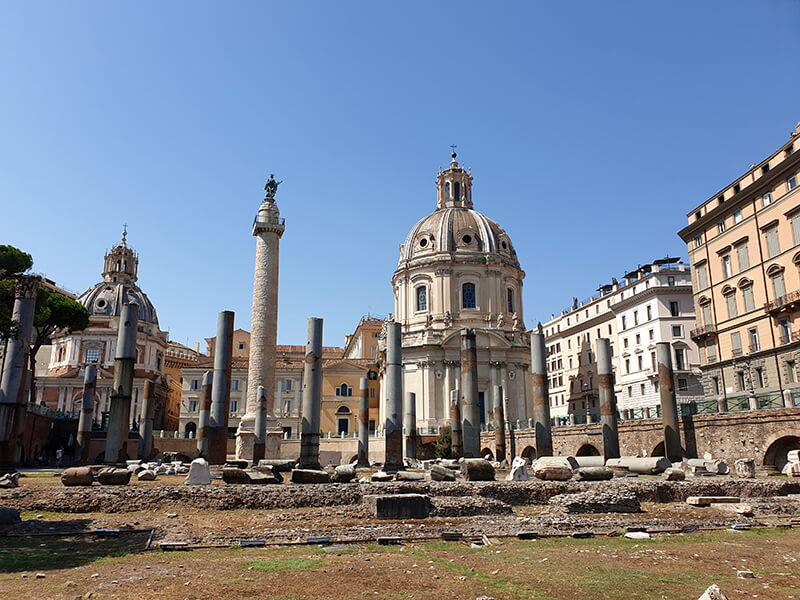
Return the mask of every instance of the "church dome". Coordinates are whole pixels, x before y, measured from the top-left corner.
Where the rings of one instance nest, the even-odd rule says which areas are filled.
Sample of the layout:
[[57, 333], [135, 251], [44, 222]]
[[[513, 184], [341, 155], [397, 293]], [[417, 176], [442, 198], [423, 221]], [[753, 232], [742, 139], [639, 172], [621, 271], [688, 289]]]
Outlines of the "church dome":
[[432, 257], [440, 253], [454, 253], [465, 258], [470, 254], [485, 256], [490, 253], [518, 268], [519, 264], [513, 244], [504, 229], [495, 222], [473, 209], [471, 190], [472, 175], [456, 162], [456, 156], [454, 151], [449, 169], [438, 173], [436, 185], [438, 193], [437, 210], [416, 223], [409, 233], [401, 249], [400, 264], [419, 258]]
[[104, 258], [103, 281], [96, 284], [79, 296], [78, 300], [87, 310], [91, 315], [110, 316], [120, 316], [124, 303], [135, 302], [139, 307], [139, 321], [159, 325], [156, 310], [145, 293], [136, 285], [138, 266], [138, 256], [127, 244], [126, 239], [127, 231], [124, 231], [122, 241], [109, 251]]

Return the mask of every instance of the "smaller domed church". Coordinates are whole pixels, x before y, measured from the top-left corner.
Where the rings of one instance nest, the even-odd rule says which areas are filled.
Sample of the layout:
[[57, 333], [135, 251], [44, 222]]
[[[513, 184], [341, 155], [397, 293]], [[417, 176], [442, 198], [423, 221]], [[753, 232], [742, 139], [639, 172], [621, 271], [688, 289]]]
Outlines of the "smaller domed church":
[[[473, 208], [472, 175], [457, 160], [454, 151], [448, 168], [439, 172], [436, 181], [437, 196], [436, 209], [413, 226], [400, 250], [400, 260], [392, 278], [395, 306], [394, 320], [401, 323], [404, 396], [409, 392], [415, 393], [417, 422], [421, 433], [431, 433], [449, 420], [449, 391], [460, 388], [460, 331], [465, 328], [474, 328], [477, 336], [480, 420], [482, 425], [492, 422], [493, 388], [501, 385], [505, 395], [506, 419], [525, 421], [532, 416], [532, 399], [529, 378], [530, 352], [523, 319], [522, 289], [525, 273], [521, 268], [511, 239], [502, 227]], [[383, 401], [381, 423], [385, 414]]]

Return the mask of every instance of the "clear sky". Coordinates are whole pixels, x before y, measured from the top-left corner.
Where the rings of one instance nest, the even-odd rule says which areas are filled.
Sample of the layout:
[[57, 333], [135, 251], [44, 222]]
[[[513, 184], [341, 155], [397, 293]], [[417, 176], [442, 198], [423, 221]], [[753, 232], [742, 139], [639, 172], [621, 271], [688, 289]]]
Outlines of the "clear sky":
[[475, 207], [508, 230], [527, 275], [524, 286], [525, 322], [530, 327], [622, 273], [667, 254], [685, 256], [687, 249], [675, 233], [686, 224], [686, 213], [787, 141], [800, 117], [800, 1], [565, 2], [425, 2], [2, 2], [0, 15], [0, 240], [32, 252], [37, 270], [76, 293], [99, 281], [104, 251], [119, 241], [123, 222], [140, 257], [140, 284], [158, 309], [161, 325], [175, 341], [192, 344], [214, 334], [218, 310], [234, 310], [237, 327], [249, 329], [255, 244], [250, 228], [270, 172], [283, 181], [276, 198], [287, 224], [280, 250], [279, 343], [304, 344], [307, 316], [324, 317], [326, 345], [342, 345], [362, 315], [394, 312], [390, 281], [400, 246], [414, 222], [435, 209], [435, 171], [448, 163], [451, 143], [473, 172]]

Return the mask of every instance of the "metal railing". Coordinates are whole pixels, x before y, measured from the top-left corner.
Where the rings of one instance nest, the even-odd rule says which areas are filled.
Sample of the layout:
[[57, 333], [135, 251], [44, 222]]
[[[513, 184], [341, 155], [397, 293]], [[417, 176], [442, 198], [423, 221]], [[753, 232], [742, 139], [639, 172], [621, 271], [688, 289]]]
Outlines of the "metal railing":
[[777, 392], [762, 394], [756, 396], [758, 409], [760, 410], [765, 409], [775, 409], [784, 408], [783, 394], [778, 390]]
[[740, 396], [728, 397], [727, 401], [728, 407], [728, 412], [737, 412], [748, 411], [750, 408], [749, 397], [746, 395], [742, 395]]
[[254, 219], [253, 225], [259, 224], [264, 225], [268, 225], [285, 226], [285, 219], [277, 217], [262, 217], [258, 214]]
[[795, 290], [766, 303], [764, 305], [766, 312], [773, 312], [781, 310], [785, 306], [792, 303], [800, 301], [800, 290]]
[[691, 330], [690, 335], [692, 339], [702, 338], [702, 337], [716, 333], [716, 327], [713, 324], [700, 326], [695, 329]]
[[794, 407], [800, 407], [800, 390], [796, 390], [792, 391], [792, 403]]
[[690, 403], [692, 404], [694, 411], [692, 414], [704, 415], [707, 414], [717, 414], [719, 411], [719, 405], [717, 399], [713, 399], [709, 400], [703, 400]]
[[73, 415], [70, 411], [64, 411], [54, 410], [42, 404], [27, 403], [27, 413], [35, 414], [53, 419], [65, 420], [78, 419], [79, 415], [77, 414]]

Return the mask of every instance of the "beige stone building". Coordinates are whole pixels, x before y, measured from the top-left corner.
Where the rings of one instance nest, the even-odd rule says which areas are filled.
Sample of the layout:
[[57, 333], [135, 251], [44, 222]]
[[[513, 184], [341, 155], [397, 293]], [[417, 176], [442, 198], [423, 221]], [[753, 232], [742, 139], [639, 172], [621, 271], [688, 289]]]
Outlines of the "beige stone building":
[[799, 405], [798, 362], [800, 358], [800, 188], [800, 128], [799, 124], [787, 143], [687, 214], [689, 224], [678, 233], [687, 244], [692, 271], [698, 326], [692, 335], [701, 347], [701, 367], [706, 397], [726, 401], [730, 411], [747, 408], [749, 396], [755, 396], [759, 407], [781, 406], [781, 391], [790, 389]]
[[[502, 227], [473, 208], [472, 177], [453, 153], [449, 167], [436, 175], [436, 209], [416, 223], [401, 246], [398, 266], [392, 278], [395, 306], [394, 319], [402, 325], [403, 392], [416, 394], [416, 413], [419, 430], [428, 434], [449, 421], [449, 392], [460, 387], [460, 354], [461, 330], [474, 327], [477, 336], [480, 421], [483, 426], [491, 422], [492, 399], [490, 395], [496, 384], [505, 389], [507, 420], [525, 422], [532, 417], [532, 400], [529, 376], [530, 356], [529, 343], [523, 320], [522, 287], [525, 274], [521, 268], [511, 239]], [[385, 398], [382, 398], [380, 423], [385, 423]]]
[[168, 428], [168, 397], [169, 380], [165, 370], [165, 361], [168, 345], [168, 334], [160, 329], [155, 307], [138, 285], [138, 255], [128, 246], [124, 232], [122, 241], [105, 254], [102, 280], [79, 296], [78, 300], [90, 313], [89, 325], [84, 330], [72, 333], [63, 331], [53, 335], [46, 374], [38, 378], [36, 402], [63, 413], [77, 414], [80, 408], [84, 372], [87, 364], [97, 364], [96, 402], [93, 417], [97, 427], [104, 426], [110, 405], [118, 327], [122, 304], [135, 301], [139, 307], [137, 348], [130, 416], [131, 425], [138, 422], [145, 380], [152, 380], [155, 384], [155, 400], [154, 429]]
[[699, 381], [699, 357], [697, 345], [689, 337], [695, 326], [692, 298], [691, 277], [683, 262], [674, 258], [664, 258], [642, 266], [599, 288], [595, 295], [582, 301], [574, 299], [572, 305], [543, 325], [546, 341], [551, 417], [555, 424], [598, 422], [600, 415], [598, 382], [595, 352], [597, 338], [606, 338], [610, 340], [618, 410], [622, 418], [639, 418], [658, 415], [659, 407], [658, 375], [655, 366], [655, 343], [668, 341], [672, 348], [676, 396], [680, 404], [688, 404], [702, 400], [702, 387]]

